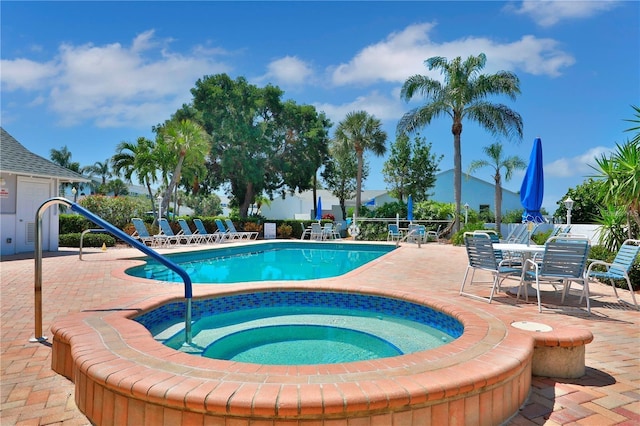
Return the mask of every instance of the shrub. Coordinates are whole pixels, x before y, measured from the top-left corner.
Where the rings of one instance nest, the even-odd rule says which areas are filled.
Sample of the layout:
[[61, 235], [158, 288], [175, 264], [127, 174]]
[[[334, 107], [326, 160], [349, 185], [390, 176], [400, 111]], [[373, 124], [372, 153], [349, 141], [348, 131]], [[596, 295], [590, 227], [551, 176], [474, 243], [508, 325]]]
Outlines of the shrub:
[[145, 211], [149, 210], [151, 205], [147, 198], [139, 197], [109, 197], [98, 195], [84, 197], [79, 203], [81, 206], [118, 228], [123, 229], [130, 221], [132, 217], [142, 217]]
[[[83, 247], [101, 247], [104, 243], [107, 247], [111, 247], [115, 246], [116, 241], [114, 237], [108, 234], [88, 233], [84, 235], [83, 242]], [[62, 247], [79, 247], [80, 243], [81, 233], [59, 234], [59, 245]]]
[[263, 229], [263, 225], [253, 222], [245, 222], [243, 225], [242, 230], [246, 232], [258, 232], [258, 235], [262, 234]]
[[91, 228], [93, 224], [87, 219], [83, 216], [76, 214], [59, 214], [59, 233], [62, 234], [80, 233], [85, 230]]
[[451, 243], [455, 245], [464, 245], [464, 232], [472, 232], [478, 230], [484, 230], [484, 223], [477, 223], [469, 223], [464, 226], [461, 230], [455, 233], [451, 239]]
[[292, 226], [284, 223], [277, 228], [277, 234], [278, 238], [287, 239], [291, 238], [293, 231], [293, 230]]

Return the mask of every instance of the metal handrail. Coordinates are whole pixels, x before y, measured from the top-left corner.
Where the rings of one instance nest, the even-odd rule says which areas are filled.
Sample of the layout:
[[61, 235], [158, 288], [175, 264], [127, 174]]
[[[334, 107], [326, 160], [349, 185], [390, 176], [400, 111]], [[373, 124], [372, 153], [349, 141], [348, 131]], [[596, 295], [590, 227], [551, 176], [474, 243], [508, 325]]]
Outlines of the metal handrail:
[[88, 233], [108, 233], [108, 231], [104, 229], [100, 228], [102, 229], [87, 229], [82, 232], [80, 237], [79, 248], [79, 260], [82, 260], [83, 242], [84, 236]]
[[44, 202], [38, 209], [36, 213], [36, 234], [34, 258], [35, 262], [35, 277], [34, 286], [35, 308], [35, 337], [29, 340], [33, 342], [41, 342], [47, 339], [42, 330], [42, 242], [42, 216], [45, 210], [52, 205], [61, 204], [67, 205], [74, 211], [82, 215], [107, 231], [148, 255], [168, 268], [176, 272], [184, 281], [186, 305], [185, 314], [185, 344], [192, 344], [191, 320], [192, 314], [192, 282], [187, 272], [181, 267], [135, 239], [113, 225], [77, 204], [61, 197], [54, 197]]

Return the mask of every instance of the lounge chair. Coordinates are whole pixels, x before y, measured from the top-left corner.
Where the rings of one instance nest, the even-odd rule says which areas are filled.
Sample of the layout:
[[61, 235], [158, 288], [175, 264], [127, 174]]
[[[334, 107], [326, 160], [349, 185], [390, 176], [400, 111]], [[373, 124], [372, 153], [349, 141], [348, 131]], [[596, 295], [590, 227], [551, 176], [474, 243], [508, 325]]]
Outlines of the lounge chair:
[[196, 235], [203, 237], [203, 241], [209, 243], [216, 243], [220, 241], [219, 235], [215, 233], [208, 233], [205, 226], [201, 219], [197, 218], [194, 218], [193, 221], [196, 228]]
[[205, 238], [204, 236], [197, 233], [193, 233], [185, 219], [178, 219], [178, 222], [181, 228], [181, 235], [184, 235], [187, 239], [187, 243], [194, 243], [199, 244], [204, 242]]
[[153, 246], [163, 246], [166, 242], [166, 238], [160, 235], [151, 235], [148, 230], [144, 222], [141, 218], [132, 218], [132, 222], [135, 228], [135, 232], [131, 236], [140, 240], [143, 244]]
[[[509, 266], [508, 259], [499, 260], [496, 256], [496, 251], [493, 247], [492, 240], [489, 234], [481, 232], [464, 232], [464, 240], [469, 262], [462, 282], [459, 295], [466, 296], [486, 301], [490, 304], [496, 291], [500, 291], [501, 284], [504, 279], [509, 278], [519, 279], [522, 272], [521, 268]], [[490, 272], [493, 276], [492, 287], [489, 298], [483, 297], [468, 293], [464, 291], [470, 269], [472, 271], [470, 285], [474, 283], [474, 277], [477, 270]], [[475, 281], [477, 284], [483, 281]]]
[[[528, 278], [535, 281], [538, 303], [538, 310], [542, 313], [540, 289], [540, 281], [549, 282], [555, 289], [557, 285], [563, 285], [563, 290], [561, 303], [564, 303], [565, 296], [569, 291], [572, 282], [580, 282], [583, 286], [583, 294], [588, 293], [584, 287], [588, 286], [588, 280], [585, 273], [587, 258], [590, 247], [590, 243], [587, 238], [579, 237], [551, 237], [545, 244], [545, 250], [541, 260], [533, 259], [525, 259], [521, 281], [516, 300], [518, 300]], [[590, 314], [590, 302], [587, 296], [587, 309]]]
[[165, 245], [178, 244], [182, 241], [189, 242], [189, 238], [188, 238], [180, 233], [179, 234], [175, 234], [166, 218], [160, 218], [158, 222], [160, 227], [160, 231], [161, 231], [160, 235], [166, 237]]
[[220, 241], [225, 241], [238, 240], [242, 238], [239, 234], [232, 234], [226, 227], [221, 219], [215, 219], [215, 221], [217, 229], [216, 233], [221, 237]]
[[325, 240], [333, 239], [333, 224], [328, 222], [326, 223], [325, 223], [322, 229], [322, 239]]
[[424, 225], [412, 224], [409, 227], [408, 232], [407, 241], [415, 243], [423, 243], [427, 242], [426, 233], [426, 228]]
[[238, 239], [257, 239], [259, 233], [255, 231], [237, 231], [234, 224], [233, 223], [230, 219], [226, 219], [225, 222], [227, 226], [229, 233], [238, 235], [241, 237]]
[[[629, 274], [634, 264], [636, 258], [640, 252], [640, 240], [629, 239], [624, 241], [614, 259], [611, 263], [598, 260], [589, 259], [590, 263], [586, 272], [587, 279], [596, 279], [600, 281], [609, 280], [613, 288], [616, 298], [620, 301], [614, 280], [625, 280], [626, 282], [636, 309], [640, 309], [636, 300], [634, 291], [630, 281]], [[588, 301], [589, 296], [588, 291], [588, 286], [585, 286], [585, 290], [582, 295], [580, 301], [582, 301], [582, 297], [586, 296]], [[604, 267], [605, 271], [594, 270], [593, 268], [599, 266]]]

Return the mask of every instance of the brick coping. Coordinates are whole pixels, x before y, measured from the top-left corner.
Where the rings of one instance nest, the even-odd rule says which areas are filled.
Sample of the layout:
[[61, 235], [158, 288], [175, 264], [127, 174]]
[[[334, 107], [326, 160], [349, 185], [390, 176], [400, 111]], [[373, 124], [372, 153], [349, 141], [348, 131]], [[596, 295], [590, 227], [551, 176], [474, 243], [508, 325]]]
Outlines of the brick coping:
[[[523, 333], [515, 332], [498, 319], [482, 311], [457, 306], [447, 300], [413, 296], [409, 294], [360, 288], [353, 291], [396, 298], [427, 305], [453, 316], [463, 323], [466, 331], [460, 338], [439, 348], [396, 357], [341, 364], [327, 364], [304, 366], [269, 366], [217, 360], [193, 356], [171, 349], [154, 340], [146, 328], [129, 318], [166, 303], [181, 300], [179, 296], [157, 296], [131, 303], [124, 309], [114, 311], [86, 312], [71, 315], [52, 325], [54, 353], [52, 364], [53, 370], [74, 380], [77, 388], [88, 382], [133, 400], [211, 415], [256, 418], [323, 418], [327, 416], [351, 418], [362, 415], [414, 409], [446, 401], [471, 397], [503, 387], [515, 379], [529, 384], [533, 339]], [[502, 413], [502, 422], [512, 415], [526, 399], [529, 389], [523, 384], [507, 413]], [[232, 294], [247, 290], [217, 291], [199, 288], [197, 298]], [[91, 420], [96, 402], [83, 403], [89, 396], [78, 397], [79, 406]], [[321, 288], [326, 291], [345, 291], [341, 287], [326, 285]], [[286, 290], [309, 290], [309, 286], [287, 286]]]

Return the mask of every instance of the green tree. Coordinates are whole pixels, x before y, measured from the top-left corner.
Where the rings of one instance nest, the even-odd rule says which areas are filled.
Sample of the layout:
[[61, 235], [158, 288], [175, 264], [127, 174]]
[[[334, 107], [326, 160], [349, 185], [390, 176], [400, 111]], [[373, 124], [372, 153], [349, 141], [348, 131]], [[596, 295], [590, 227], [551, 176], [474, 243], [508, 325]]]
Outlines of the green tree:
[[112, 166], [113, 170], [116, 175], [122, 175], [127, 182], [132, 182], [132, 177], [136, 175], [138, 183], [145, 186], [147, 189], [149, 198], [155, 215], [156, 209], [153, 193], [152, 184], [157, 183], [156, 171], [158, 167], [157, 153], [155, 143], [151, 140], [140, 136], [135, 143], [124, 141], [120, 142], [116, 148], [116, 153], [111, 159]]
[[524, 160], [517, 156], [513, 156], [503, 157], [503, 145], [497, 142], [483, 148], [484, 152], [490, 160], [475, 160], [471, 162], [468, 171], [469, 175], [479, 168], [488, 167], [492, 167], [494, 172], [493, 176], [495, 189], [495, 222], [497, 231], [501, 229], [502, 217], [502, 171], [504, 168], [504, 178], [507, 183], [511, 179], [514, 171], [520, 169], [524, 169], [528, 166]]
[[572, 209], [572, 223], [579, 224], [590, 224], [595, 223], [604, 204], [601, 187], [603, 181], [595, 180], [590, 178], [574, 188], [569, 188], [567, 192], [561, 199], [556, 202], [557, 206], [554, 216], [557, 222], [565, 223], [567, 210], [564, 204], [564, 200], [569, 196], [574, 202]]
[[101, 184], [104, 185], [107, 183], [107, 179], [112, 176], [109, 160], [109, 158], [103, 162], [96, 162], [92, 165], [83, 167], [82, 169], [82, 173], [87, 173], [90, 177], [97, 176], [101, 176]]
[[171, 179], [164, 192], [161, 207], [161, 211], [168, 211], [172, 195], [180, 179], [182, 168], [186, 168], [192, 165], [204, 164], [206, 158], [209, 153], [210, 147], [210, 140], [208, 135], [204, 129], [197, 123], [190, 120], [182, 120], [180, 121], [170, 120], [163, 126], [157, 129], [157, 145], [165, 145], [175, 154], [174, 161], [175, 166], [171, 175]]
[[203, 195], [197, 194], [199, 195], [187, 195], [185, 198], [185, 205], [193, 210], [195, 216], [217, 216], [223, 214], [220, 197], [215, 194]]
[[596, 165], [594, 169], [598, 172], [594, 177], [601, 179], [603, 183], [600, 187], [602, 196], [605, 203], [620, 207], [625, 207], [629, 223], [628, 229], [629, 233], [629, 238], [633, 238], [631, 223], [632, 219], [636, 226], [640, 228], [640, 142], [628, 141], [624, 145], [616, 144], [617, 150], [609, 156], [604, 154], [596, 160]]
[[[72, 155], [68, 149], [66, 145], [59, 150], [53, 149], [50, 150], [50, 157], [51, 161], [60, 166], [68, 169], [80, 174], [81, 170], [80, 163], [71, 161]], [[69, 187], [73, 187], [74, 183], [65, 182], [60, 185], [61, 195], [64, 196], [65, 194], [65, 189]], [[77, 199], [77, 193], [74, 197], [74, 203]]]
[[339, 123], [335, 135], [335, 139], [340, 143], [351, 149], [356, 153], [357, 163], [356, 190], [356, 198], [355, 213], [358, 217], [361, 204], [361, 198], [364, 164], [364, 153], [369, 151], [378, 156], [383, 155], [386, 151], [385, 145], [387, 137], [386, 132], [382, 130], [382, 126], [381, 121], [370, 115], [365, 111], [356, 111], [348, 113], [343, 121]]
[[113, 180], [109, 182], [104, 185], [106, 193], [111, 192], [116, 197], [123, 195], [128, 195], [129, 191], [128, 192], [128, 187], [125, 182], [118, 178]]
[[425, 201], [428, 197], [428, 191], [435, 186], [436, 174], [439, 170], [438, 165], [442, 158], [431, 153], [432, 143], [426, 143], [426, 139], [417, 134], [412, 144], [407, 134], [400, 134], [391, 147], [391, 154], [384, 164], [383, 171], [385, 181], [391, 185], [390, 194], [402, 202], [408, 195], [412, 194], [414, 202]]
[[212, 138], [212, 164], [207, 168], [216, 175], [214, 180], [227, 183], [232, 207], [238, 207], [240, 216], [245, 218], [257, 195], [265, 193], [271, 196], [276, 192], [284, 193], [312, 188], [313, 177], [326, 155], [327, 134], [330, 123], [322, 114], [318, 114], [314, 107], [306, 105], [300, 106], [292, 102], [282, 103], [281, 98], [283, 92], [272, 84], [262, 88], [249, 84], [243, 76], [233, 80], [224, 73], [199, 79], [192, 90], [193, 98], [193, 108], [202, 119], [203, 125]]
[[[321, 175], [328, 189], [338, 198], [342, 213], [342, 220], [346, 220], [347, 216], [346, 201], [353, 198], [356, 192], [357, 184], [356, 179], [358, 171], [358, 160], [354, 151], [350, 149], [340, 142], [333, 140], [330, 146], [330, 156], [326, 163]], [[365, 161], [362, 172], [363, 180], [368, 176], [369, 170], [367, 162]]]
[[401, 89], [401, 97], [408, 102], [417, 94], [427, 98], [425, 104], [406, 113], [399, 122], [397, 128], [398, 132], [411, 132], [423, 126], [430, 124], [433, 119], [447, 115], [453, 120], [452, 129], [454, 148], [454, 196], [457, 215], [454, 230], [460, 230], [459, 219], [461, 204], [461, 177], [462, 173], [461, 146], [461, 135], [463, 128], [463, 120], [467, 119], [476, 123], [493, 135], [518, 136], [521, 140], [523, 124], [521, 116], [506, 105], [491, 103], [485, 99], [490, 95], [506, 95], [513, 100], [520, 93], [519, 80], [515, 74], [503, 71], [488, 75], [480, 74], [486, 63], [486, 56], [482, 54], [476, 56], [471, 56], [462, 62], [461, 56], [449, 61], [443, 57], [432, 57], [424, 61], [429, 70], [439, 69], [444, 77], [444, 82], [422, 75], [415, 75], [408, 78]]

